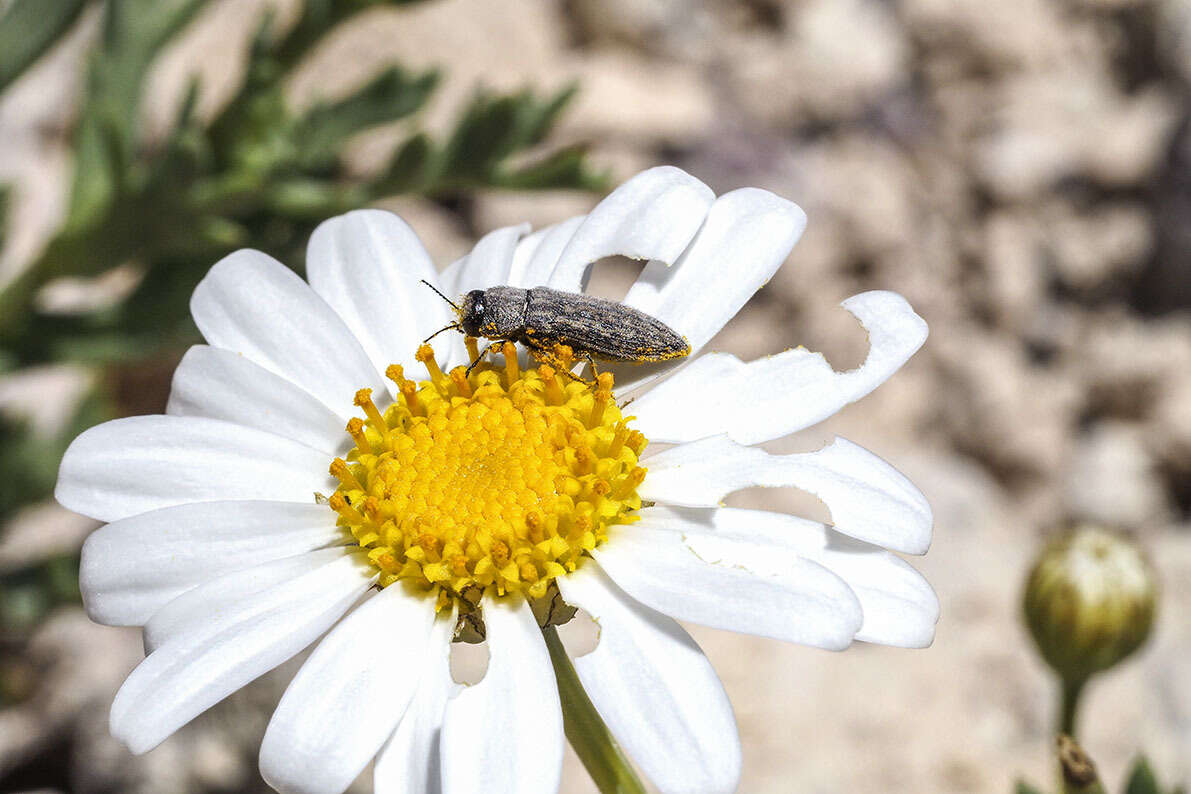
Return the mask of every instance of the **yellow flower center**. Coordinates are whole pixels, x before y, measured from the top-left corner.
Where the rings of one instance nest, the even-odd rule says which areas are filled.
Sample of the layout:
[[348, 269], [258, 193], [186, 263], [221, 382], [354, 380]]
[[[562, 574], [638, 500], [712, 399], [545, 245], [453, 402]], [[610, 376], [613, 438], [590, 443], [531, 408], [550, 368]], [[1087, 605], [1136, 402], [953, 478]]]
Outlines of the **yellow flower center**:
[[[346, 427], [356, 443], [345, 459], [336, 458], [329, 469], [341, 484], [328, 501], [379, 571], [381, 587], [403, 579], [437, 593], [440, 608], [454, 600], [462, 606], [475, 605], [484, 591], [498, 596], [518, 592], [542, 597], [553, 579], [575, 569], [582, 556], [606, 540], [609, 525], [632, 522], [641, 503], [636, 491], [646, 472], [637, 463], [647, 439], [629, 427], [611, 396], [612, 375], [601, 373], [595, 386], [568, 378], [548, 365], [522, 371], [513, 344], [503, 345], [504, 366], [481, 362], [468, 373], [461, 366], [444, 375], [426, 344], [416, 354], [431, 376], [418, 384], [405, 378], [399, 365], [390, 366], [386, 374], [397, 383], [402, 397], [381, 413], [366, 388], [355, 396], [367, 419], [353, 418]], [[475, 340], [467, 339], [475, 360]]]

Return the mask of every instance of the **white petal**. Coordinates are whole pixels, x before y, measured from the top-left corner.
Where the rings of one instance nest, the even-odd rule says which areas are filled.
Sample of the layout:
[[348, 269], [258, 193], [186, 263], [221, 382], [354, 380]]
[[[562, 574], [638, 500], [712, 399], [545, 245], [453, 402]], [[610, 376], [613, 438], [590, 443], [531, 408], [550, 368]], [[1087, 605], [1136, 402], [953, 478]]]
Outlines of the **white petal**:
[[435, 613], [433, 600], [408, 592], [399, 585], [386, 588], [353, 611], [323, 639], [289, 685], [270, 721], [260, 749], [260, 770], [267, 784], [283, 794], [340, 794], [350, 785], [391, 735], [414, 696], [426, 661]]
[[660, 319], [688, 338], [695, 351], [706, 343], [780, 267], [801, 235], [806, 223], [805, 213], [794, 203], [759, 188], [744, 188], [721, 195], [709, 209], [705, 221], [690, 245], [672, 268], [663, 262], [651, 261], [626, 296], [625, 302]]
[[151, 615], [144, 627], [143, 636], [146, 653], [150, 653], [173, 639], [189, 633], [202, 632], [212, 618], [240, 609], [245, 602], [264, 592], [307, 574], [352, 552], [355, 547], [337, 546], [256, 563], [215, 577], [196, 587], [189, 589], [164, 605]]
[[[660, 319], [688, 340], [692, 355], [703, 347], [777, 271], [804, 230], [807, 217], [797, 205], [758, 188], [743, 188], [720, 196], [711, 208], [699, 233], [672, 268], [662, 262], [650, 261], [626, 296], [624, 302]], [[687, 359], [648, 365], [619, 365], [612, 368], [620, 393], [636, 389], [671, 370], [684, 368], [691, 360]]]
[[933, 519], [928, 502], [914, 485], [880, 457], [840, 437], [816, 452], [774, 456], [760, 449], [738, 445], [724, 436], [715, 436], [672, 448], [646, 458], [647, 475], [639, 490], [641, 498], [666, 504], [693, 507], [715, 507], [727, 493], [753, 486], [772, 487], [793, 486], [817, 496], [828, 508], [835, 529], [852, 537], [909, 554], [924, 554], [929, 547]]
[[442, 794], [441, 750], [440, 743], [443, 720], [447, 702], [462, 686], [453, 681], [449, 667], [450, 644], [455, 622], [454, 615], [450, 619], [435, 621], [425, 663], [414, 698], [394, 733], [377, 758], [374, 774], [374, 794]]
[[111, 712], [111, 732], [135, 753], [147, 752], [187, 722], [228, 695], [295, 655], [330, 627], [371, 585], [373, 570], [363, 554], [347, 555], [262, 593], [212, 617], [200, 631], [181, 634], [149, 655], [130, 675], [117, 694]]
[[555, 676], [537, 623], [526, 601], [517, 598], [484, 600], [483, 613], [490, 656], [486, 674], [480, 682], [463, 690], [448, 703], [442, 733], [443, 790], [448, 794], [473, 794], [477, 792], [516, 792], [520, 794], [555, 794], [560, 784], [563, 749], [563, 724]]
[[91, 534], [83, 545], [79, 577], [84, 603], [91, 620], [110, 625], [142, 625], [162, 606], [193, 587], [228, 572], [273, 559], [291, 556], [336, 543], [343, 535], [335, 526], [335, 515], [325, 505], [278, 502], [234, 501], [193, 503], [152, 511], [113, 522]]
[[921, 347], [927, 336], [927, 324], [914, 312], [905, 299], [895, 293], [875, 291], [851, 297], [841, 305], [858, 318], [869, 334], [870, 350], [863, 364], [854, 370], [836, 373], [821, 354], [798, 348], [745, 364], [732, 355], [715, 353], [704, 355], [637, 399], [632, 406], [640, 430], [653, 441], [679, 443], [723, 432], [740, 443], [751, 444], [777, 438], [817, 423], [874, 390], [902, 366]]
[[190, 348], [175, 371], [167, 411], [170, 415], [208, 417], [271, 432], [334, 455], [349, 437], [344, 430], [344, 419], [300, 387], [233, 352], [204, 345], [195, 345]]
[[531, 227], [527, 222], [519, 225], [499, 228], [483, 236], [469, 253], [453, 264], [449, 269], [451, 280], [448, 285], [451, 293], [462, 295], [473, 289], [486, 289], [490, 287], [508, 284], [515, 250], [519, 240], [529, 232]]
[[329, 462], [325, 454], [299, 443], [263, 431], [203, 417], [139, 416], [110, 421], [87, 430], [72, 442], [61, 462], [55, 496], [64, 507], [102, 521], [113, 521], [155, 509], [191, 502], [230, 500], [269, 500], [311, 503], [315, 491], [334, 491], [327, 469]]
[[590, 265], [600, 259], [615, 255], [672, 263], [677, 260], [700, 228], [715, 197], [713, 191], [696, 178], [673, 166], [660, 166], [642, 172], [621, 185], [599, 203], [576, 230], [560, 256], [547, 284], [551, 288], [576, 292], [581, 291]]
[[[412, 357], [422, 340], [454, 320], [450, 307], [421, 282], [422, 278], [438, 287], [438, 273], [414, 231], [394, 213], [367, 208], [332, 218], [319, 225], [311, 236], [307, 254], [307, 272], [312, 288], [332, 306], [362, 344], [376, 371], [383, 373], [389, 364], [403, 364], [407, 377], [426, 378], [426, 368]], [[461, 342], [444, 335], [435, 340], [437, 350], [451, 349], [441, 357], [456, 360], [463, 355]]]
[[931, 644], [939, 614], [939, 603], [936, 595], [923, 576], [903, 560], [890, 552], [847, 537], [820, 523], [788, 515], [764, 511], [724, 508], [679, 508], [656, 506], [640, 511], [642, 526], [691, 534], [707, 534], [744, 539], [771, 545], [777, 554], [815, 561], [842, 578], [858, 597], [864, 614], [864, 622], [855, 639], [869, 642], [904, 647], [925, 647]]
[[708, 659], [677, 622], [648, 608], [629, 597], [594, 564], [588, 564], [557, 581], [565, 601], [586, 610], [599, 625], [599, 643], [594, 651], [573, 661], [586, 692], [616, 738], [663, 794], [735, 792], [741, 772], [741, 747], [730, 702]]
[[527, 288], [546, 285], [562, 252], [587, 216], [576, 216], [542, 229], [522, 239], [515, 250], [507, 282], [512, 286]]
[[191, 313], [208, 344], [242, 354], [263, 367], [295, 383], [342, 416], [350, 416], [356, 390], [367, 387], [384, 394], [387, 386], [355, 337], [333, 309], [300, 278], [283, 265], [258, 251], [242, 250], [229, 255], [215, 265], [197, 287], [191, 301]]
[[861, 607], [854, 594], [840, 578], [816, 563], [804, 559], [793, 565], [775, 565], [772, 546], [704, 534], [686, 535], [636, 524], [623, 528], [593, 552], [601, 566], [623, 591], [647, 606], [672, 617], [717, 628], [836, 650], [847, 648], [862, 623]]

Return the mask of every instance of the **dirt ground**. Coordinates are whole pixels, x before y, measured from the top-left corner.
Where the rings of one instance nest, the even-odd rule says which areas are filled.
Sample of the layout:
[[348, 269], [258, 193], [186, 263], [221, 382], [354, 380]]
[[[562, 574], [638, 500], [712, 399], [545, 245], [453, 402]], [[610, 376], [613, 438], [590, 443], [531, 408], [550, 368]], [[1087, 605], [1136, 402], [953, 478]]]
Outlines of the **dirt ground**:
[[[919, 565], [940, 595], [942, 614], [935, 646], [919, 652], [861, 645], [837, 654], [693, 627], [728, 687], [746, 748], [742, 792], [960, 792], [1007, 794], [1020, 774], [1047, 785], [1055, 693], [1019, 622], [1019, 589], [1042, 534], [1074, 518], [1088, 518], [1137, 532], [1162, 577], [1162, 603], [1152, 642], [1130, 663], [1100, 680], [1085, 703], [1083, 739], [1114, 789], [1137, 750], [1144, 749], [1167, 780], [1191, 781], [1191, 363], [1191, 106], [1191, 3], [1186, 0], [752, 0], [748, 2], [679, 0], [445, 0], [368, 14], [321, 49], [289, 87], [295, 103], [352, 86], [394, 56], [409, 66], [442, 66], [446, 81], [420, 124], [440, 130], [476, 86], [556, 88], [578, 78], [581, 91], [552, 142], [587, 141], [618, 180], [651, 165], [673, 162], [721, 191], [756, 184], [799, 202], [810, 216], [808, 230], [783, 269], [709, 347], [751, 358], [799, 344], [825, 352], [838, 369], [856, 365], [865, 351], [863, 332], [837, 303], [851, 294], [878, 287], [903, 293], [932, 327], [926, 347], [883, 388], [823, 424], [773, 446], [809, 450], [840, 433], [891, 460], [925, 492], [935, 511], [935, 544]], [[45, 624], [35, 642], [54, 684], [30, 706], [0, 711], [0, 779], [36, 746], [61, 746], [65, 790], [143, 792], [256, 791], [255, 750], [285, 671], [235, 696], [144, 758], [132, 759], [106, 735], [107, 704], [141, 653], [138, 633], [90, 625], [80, 611], [68, 609]], [[82, 46], [94, 32], [94, 18], [0, 102], [0, 174], [20, 191], [0, 274], [17, 270], [60, 218], [69, 168], [63, 136], [78, 86]], [[156, 70], [146, 122], [163, 128], [191, 70], [202, 70], [209, 111], [238, 76], [236, 58], [263, 2], [216, 2]], [[421, 199], [385, 202], [408, 219], [443, 266], [489, 229], [525, 219], [539, 226], [588, 209], [596, 196], [490, 193], [451, 210]], [[0, 544], [0, 562], [77, 546], [90, 525], [48, 504], [22, 514]], [[0, 404], [40, 406], [50, 392], [65, 400], [86, 384], [86, 373], [53, 371], [0, 387]], [[747, 492], [732, 503], [788, 508], [825, 518], [822, 506], [791, 492]], [[357, 140], [352, 167], [374, 168], [407, 126]], [[626, 287], [634, 266], [612, 261], [597, 270], [597, 284], [609, 296]], [[594, 791], [575, 758], [568, 756], [564, 792]]]

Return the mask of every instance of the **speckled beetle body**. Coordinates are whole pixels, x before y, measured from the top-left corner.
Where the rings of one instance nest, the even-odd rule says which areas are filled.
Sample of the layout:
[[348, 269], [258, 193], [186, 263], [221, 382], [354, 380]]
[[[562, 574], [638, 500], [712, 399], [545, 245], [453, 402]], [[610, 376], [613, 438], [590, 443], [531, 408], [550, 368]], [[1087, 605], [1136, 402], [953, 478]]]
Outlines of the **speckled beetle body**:
[[687, 356], [691, 350], [688, 341], [661, 321], [632, 307], [605, 299], [541, 287], [526, 289], [497, 285], [484, 290], [472, 290], [465, 295], [459, 310], [459, 324], [466, 335], [519, 342], [538, 355], [547, 357], [557, 345], [567, 345], [579, 358], [588, 357], [604, 361], [637, 363], [656, 362]]

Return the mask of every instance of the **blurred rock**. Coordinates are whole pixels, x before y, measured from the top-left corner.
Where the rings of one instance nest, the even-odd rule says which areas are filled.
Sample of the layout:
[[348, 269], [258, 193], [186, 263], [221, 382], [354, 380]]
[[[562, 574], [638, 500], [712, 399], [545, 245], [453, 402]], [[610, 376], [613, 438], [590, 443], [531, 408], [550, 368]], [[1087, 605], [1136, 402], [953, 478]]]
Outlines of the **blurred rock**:
[[531, 224], [533, 230], [537, 230], [574, 216], [586, 214], [597, 202], [589, 193], [558, 191], [529, 194], [506, 191], [482, 191], [475, 195], [474, 217], [477, 231], [481, 235], [500, 227], [516, 225], [527, 222]]
[[1071, 360], [1085, 385], [1091, 412], [1129, 419], [1148, 416], [1165, 383], [1182, 381], [1191, 369], [1191, 322], [1176, 317], [1160, 322], [1144, 322], [1116, 311], [1089, 316], [1084, 322], [1079, 346], [1072, 351]]
[[143, 274], [142, 269], [128, 262], [93, 278], [66, 277], [52, 280], [43, 287], [36, 299], [37, 310], [47, 314], [67, 315], [94, 312], [112, 309], [128, 297], [141, 282]]
[[1071, 381], [1054, 372], [1031, 367], [1023, 351], [1012, 341], [1003, 337], [968, 333], [933, 338], [930, 350], [939, 360], [953, 398], [942, 403], [941, 414], [949, 432], [961, 448], [979, 457], [1006, 476], [1054, 476], [1067, 458], [1079, 400], [1078, 388]]
[[[689, 66], [644, 57], [626, 50], [609, 49], [585, 54], [576, 60], [573, 73], [582, 88], [560, 125], [560, 134], [582, 140], [599, 140], [610, 136], [643, 144], [655, 145], [680, 142], [686, 146], [696, 140], [696, 131], [709, 129], [717, 117], [711, 89], [696, 70]], [[649, 81], [640, 80], [641, 74], [649, 74]]]
[[0, 573], [15, 571], [55, 556], [73, 554], [78, 552], [86, 536], [98, 526], [97, 522], [61, 507], [54, 502], [27, 507], [4, 524], [0, 533]]
[[1191, 3], [1186, 0], [1160, 0], [1154, 4], [1158, 17], [1157, 31], [1159, 45], [1184, 79], [1191, 79]]
[[1069, 288], [1086, 290], [1099, 286], [1112, 277], [1139, 270], [1152, 249], [1151, 220], [1143, 208], [1136, 205], [1111, 205], [1075, 216], [1067, 207], [1057, 207], [1043, 217], [1057, 275]]
[[1116, 421], [1096, 424], [1078, 438], [1072, 456], [1072, 464], [1065, 477], [1065, 496], [1070, 516], [1113, 526], [1132, 529], [1152, 527], [1169, 518], [1171, 512], [1165, 489], [1141, 427]]
[[911, 0], [904, 4], [903, 15], [907, 26], [933, 47], [961, 53], [967, 58], [980, 59], [993, 68], [1025, 67], [1050, 63], [1061, 57], [1064, 50], [1071, 47], [1073, 30], [1063, 16], [1060, 5], [1042, 0], [1011, 0], [991, 4], [975, 0]]
[[987, 297], [989, 308], [1001, 325], [1019, 332], [1032, 322], [1046, 298], [1046, 273], [1040, 231], [1036, 220], [1024, 213], [999, 211], [990, 215], [985, 224], [982, 255], [985, 263], [989, 290]]
[[803, 148], [798, 154], [799, 176], [807, 184], [800, 199], [809, 215], [838, 222], [836, 245], [845, 239], [849, 250], [858, 258], [871, 258], [889, 250], [908, 247], [914, 239], [917, 227], [918, 203], [915, 194], [919, 180], [911, 163], [889, 143], [859, 135], [833, 137], [820, 144]]
[[817, 0], [790, 5], [788, 24], [780, 31], [758, 33], [739, 41], [740, 54], [730, 74], [734, 102], [752, 116], [769, 124], [791, 124], [806, 116], [831, 118], [851, 116], [904, 82], [910, 49], [888, 6], [873, 0]]
[[1172, 99], [1156, 90], [1129, 97], [1118, 93], [1107, 73], [1083, 68], [1068, 68], [1017, 76], [999, 85], [989, 132], [982, 134], [974, 151], [974, 169], [998, 196], [1008, 200], [1020, 200], [1036, 196], [1062, 179], [1084, 175], [1108, 185], [1124, 185], [1139, 181], [1155, 169], [1170, 142], [1178, 111]]
[[140, 660], [142, 653], [139, 632], [100, 626], [90, 622], [80, 609], [63, 609], [51, 616], [38, 630], [30, 642], [28, 654], [37, 671], [38, 679], [27, 701], [0, 711], [0, 777], [74, 731], [74, 726], [85, 714], [102, 713], [104, 724], [111, 698], [126, 674]]
[[1191, 211], [1191, 117], [1184, 117], [1172, 143], [1168, 159], [1160, 173], [1155, 176], [1152, 197], [1152, 209], [1156, 242], [1155, 254], [1133, 287], [1132, 303], [1141, 311], [1156, 314], [1191, 310], [1191, 226], [1185, 222]]
[[1152, 426], [1153, 446], [1180, 472], [1184, 483], [1191, 482], [1191, 373], [1183, 372], [1171, 380], [1161, 394], [1155, 407]]
[[716, 25], [711, 4], [697, 3], [686, 0], [575, 0], [569, 4], [572, 15], [571, 24], [584, 40], [598, 42], [616, 41], [631, 44], [642, 49], [696, 54]]
[[17, 420], [29, 422], [34, 431], [48, 439], [62, 432], [77, 408], [78, 402], [93, 385], [94, 375], [80, 368], [69, 364], [26, 368], [14, 374], [0, 376], [0, 411]]

